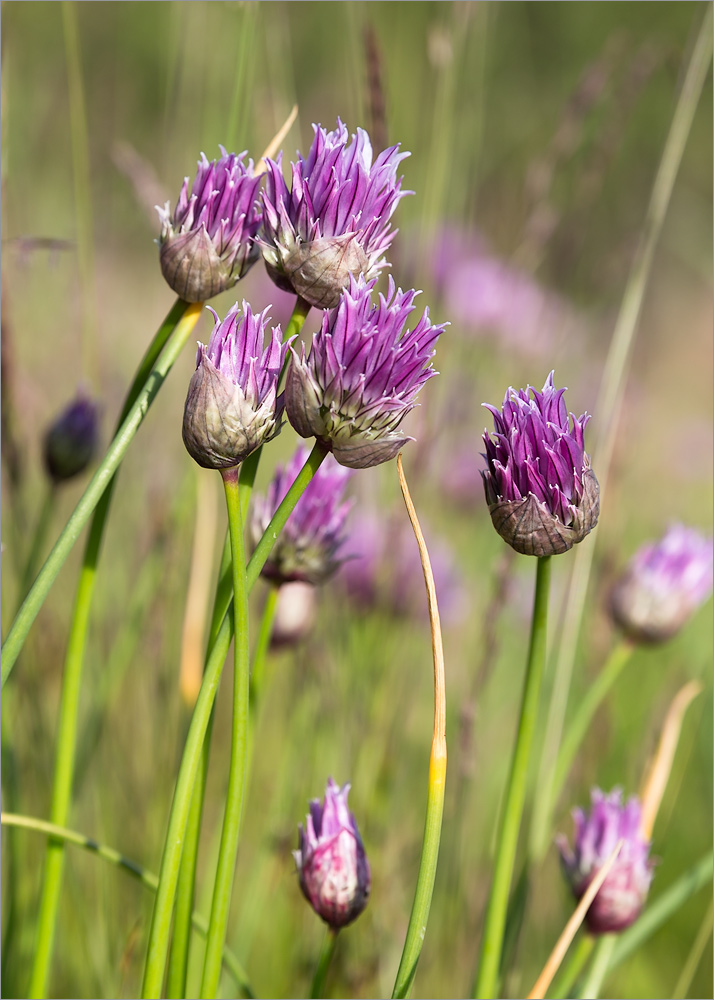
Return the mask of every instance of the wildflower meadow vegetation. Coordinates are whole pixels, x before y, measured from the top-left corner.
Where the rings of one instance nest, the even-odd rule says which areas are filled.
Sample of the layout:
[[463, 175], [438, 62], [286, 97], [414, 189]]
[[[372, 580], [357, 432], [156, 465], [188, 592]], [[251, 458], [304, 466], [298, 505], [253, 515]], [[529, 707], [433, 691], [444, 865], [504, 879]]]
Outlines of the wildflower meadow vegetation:
[[712, 7], [710, 3], [384, 2], [14, 3], [2, 4], [2, 995], [8, 997], [703, 997], [712, 993], [712, 345]]

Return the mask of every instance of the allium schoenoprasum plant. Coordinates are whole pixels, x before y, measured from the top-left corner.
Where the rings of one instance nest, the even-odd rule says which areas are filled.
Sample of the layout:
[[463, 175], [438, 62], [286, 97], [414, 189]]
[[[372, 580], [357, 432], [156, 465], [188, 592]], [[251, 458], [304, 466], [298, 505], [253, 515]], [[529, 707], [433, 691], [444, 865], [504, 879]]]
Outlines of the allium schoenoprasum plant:
[[2, 995], [19, 997], [450, 996], [711, 996], [712, 756], [711, 710], [711, 213], [710, 4], [183, 4], [160, 4], [6, 4], [2, 11], [2, 464]]

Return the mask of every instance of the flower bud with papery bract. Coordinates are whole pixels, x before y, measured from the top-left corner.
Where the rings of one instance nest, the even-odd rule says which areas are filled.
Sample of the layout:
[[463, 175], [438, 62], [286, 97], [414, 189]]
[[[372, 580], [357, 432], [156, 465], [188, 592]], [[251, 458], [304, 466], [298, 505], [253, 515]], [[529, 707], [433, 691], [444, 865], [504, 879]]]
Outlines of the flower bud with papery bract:
[[354, 818], [347, 805], [350, 784], [346, 784], [341, 790], [331, 777], [328, 781], [323, 804], [318, 800], [311, 800], [305, 828], [299, 826], [299, 849], [293, 853], [297, 865], [301, 889], [316, 913], [335, 931], [353, 921], [365, 908], [371, 888], [370, 868]]
[[253, 162], [243, 163], [244, 154], [228, 154], [221, 145], [221, 159], [209, 161], [202, 152], [196, 176], [189, 195], [189, 177], [185, 178], [173, 216], [168, 201], [163, 209], [157, 206], [162, 227], [159, 240], [161, 269], [167, 283], [186, 302], [202, 302], [235, 285], [260, 255], [254, 240], [262, 221], [258, 192], [261, 178], [253, 175]]
[[99, 436], [98, 408], [94, 402], [80, 394], [72, 403], [68, 405], [47, 430], [44, 437], [43, 450], [44, 462], [47, 473], [55, 484], [67, 480], [83, 472], [93, 459], [97, 449]]
[[645, 902], [653, 875], [652, 863], [649, 859], [650, 844], [640, 834], [641, 805], [635, 796], [623, 806], [621, 790], [616, 789], [608, 796], [596, 788], [591, 791], [592, 810], [588, 816], [580, 809], [573, 810], [575, 826], [575, 843], [572, 852], [565, 837], [561, 835], [556, 838], [561, 857], [562, 866], [576, 899], [580, 899], [593, 879], [608, 859], [620, 839], [624, 840], [621, 850], [587, 912], [585, 920], [591, 933], [600, 934], [622, 931], [636, 920]]
[[301, 357], [293, 350], [286, 383], [286, 408], [289, 420], [298, 433], [305, 438], [315, 436], [329, 447], [340, 464], [353, 468], [367, 468], [392, 459], [411, 438], [396, 432], [402, 420], [414, 406], [418, 391], [435, 372], [429, 362], [434, 354], [434, 346], [446, 324], [431, 326], [427, 309], [413, 331], [403, 332], [418, 292], [397, 290], [390, 275], [387, 298], [380, 294], [378, 305], [372, 305], [371, 292], [375, 283], [350, 276], [350, 287], [342, 295], [337, 309], [324, 313], [321, 330], [314, 335], [308, 358], [303, 345]]
[[[299, 581], [317, 585], [329, 578], [341, 564], [338, 552], [346, 537], [345, 522], [352, 503], [343, 500], [344, 488], [353, 472], [338, 465], [331, 456], [327, 456], [302, 494], [279, 536], [261, 573], [276, 584]], [[287, 465], [277, 469], [266, 496], [255, 496], [250, 523], [250, 531], [254, 547], [258, 544], [271, 519], [308, 458], [309, 449], [302, 444]]]
[[276, 435], [280, 428], [280, 409], [277, 398], [277, 386], [287, 347], [281, 344], [280, 327], [273, 328], [264, 350], [265, 329], [268, 322], [267, 309], [255, 316], [244, 300], [241, 316], [237, 302], [222, 322], [214, 310], [215, 325], [208, 346], [199, 343], [196, 369], [189, 385], [183, 420], [183, 440], [190, 455], [204, 468], [223, 469], [235, 467], [263, 443]]
[[501, 410], [484, 403], [494, 416], [495, 433], [484, 432], [487, 467], [482, 473], [487, 501], [493, 524], [500, 535], [519, 553], [542, 557], [565, 552], [587, 535], [597, 523], [599, 512], [599, 487], [584, 448], [584, 429], [590, 418], [586, 413], [577, 418], [570, 413], [571, 427], [563, 398], [565, 389], [555, 389], [551, 371], [541, 393], [530, 387], [516, 391], [509, 387]]
[[610, 606], [614, 618], [630, 639], [641, 642], [660, 642], [669, 639], [684, 625], [694, 612], [708, 597], [712, 591], [713, 567], [712, 541], [695, 530], [679, 525], [672, 525], [660, 541], [642, 547], [635, 555], [613, 588], [610, 599]]
[[385, 150], [374, 160], [369, 135], [360, 128], [351, 140], [347, 129], [338, 118], [337, 130], [330, 132], [318, 125], [313, 125], [315, 136], [306, 160], [299, 153], [297, 163], [292, 165], [292, 186], [290, 191], [283, 177], [280, 157], [274, 162], [268, 158], [266, 187], [263, 193], [264, 217], [260, 242], [268, 272], [279, 288], [293, 292], [317, 308], [334, 308], [351, 275], [363, 274], [369, 280], [377, 276], [385, 263], [384, 254], [396, 233], [390, 229], [390, 220], [403, 194], [397, 174], [398, 163], [410, 154], [398, 152], [398, 145]]

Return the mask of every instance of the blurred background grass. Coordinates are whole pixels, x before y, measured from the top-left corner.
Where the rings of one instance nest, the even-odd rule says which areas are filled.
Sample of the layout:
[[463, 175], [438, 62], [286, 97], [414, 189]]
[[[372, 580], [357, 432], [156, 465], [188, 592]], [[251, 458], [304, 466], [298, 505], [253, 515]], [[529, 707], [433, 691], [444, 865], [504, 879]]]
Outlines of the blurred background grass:
[[[422, 288], [434, 321], [451, 320], [435, 361], [441, 375], [427, 386], [409, 427], [419, 440], [405, 452], [407, 474], [431, 544], [449, 546], [456, 607], [446, 626], [449, 763], [445, 831], [431, 920], [413, 996], [465, 996], [471, 985], [490, 871], [491, 843], [517, 715], [534, 568], [527, 558], [503, 567], [504, 545], [491, 527], [478, 480], [484, 400], [499, 404], [508, 385], [542, 384], [552, 367], [573, 411], [593, 410], [604, 357], [674, 105], [678, 78], [704, 9], [701, 3], [81, 3], [2, 4], [3, 352], [3, 628], [9, 625], [19, 597], [14, 566], [26, 549], [42, 501], [41, 434], [81, 383], [101, 399], [106, 440], [139, 357], [173, 300], [158, 269], [156, 203], [175, 197], [201, 152], [248, 149], [256, 160], [295, 102], [300, 114], [283, 147], [286, 163], [310, 144], [312, 122], [368, 127], [377, 147], [397, 141], [413, 155], [403, 163], [405, 187], [417, 194], [401, 202], [390, 260], [396, 282]], [[335, 996], [389, 995], [408, 920], [421, 838], [431, 723], [431, 667], [426, 617], [351, 607], [336, 583], [321, 593], [317, 627], [305, 643], [276, 655], [262, 708], [229, 937], [261, 996], [304, 995], [319, 952], [323, 928], [301, 899], [290, 853], [309, 798], [322, 794], [327, 776], [353, 783], [351, 802], [373, 863], [373, 896], [366, 914], [342, 937], [329, 985]], [[83, 730], [72, 825], [156, 870], [188, 715], [179, 694], [178, 669], [199, 475], [180, 441], [180, 418], [194, 353], [188, 350], [159, 397], [122, 470], [103, 553], [85, 678]], [[601, 665], [614, 637], [604, 608], [608, 586], [637, 546], [677, 519], [709, 531], [712, 504], [711, 341], [712, 98], [710, 82], [701, 98], [648, 286], [607, 500], [596, 535], [595, 570], [571, 697], [577, 699]], [[591, 784], [636, 791], [670, 699], [686, 679], [699, 676], [708, 686], [690, 711], [654, 840], [656, 897], [711, 846], [711, 626], [707, 610], [664, 648], [638, 652], [592, 729], [557, 809], [555, 829], [570, 833], [569, 809], [588, 800]], [[152, 902], [141, 888], [88, 854], [68, 852], [51, 996], [136, 996]], [[62, 571], [8, 686], [3, 738], [4, 805], [38, 817], [47, 815], [61, 669], [79, 549]], [[607, 996], [670, 995], [709, 904], [702, 892], [611, 978]], [[25, 995], [45, 842], [32, 834], [4, 834], [4, 877], [15, 878], [13, 933], [3, 961], [3, 995]], [[505, 988], [515, 997], [528, 990], [572, 907], [551, 848], [536, 878]], [[219, 698], [200, 873], [199, 903], [207, 910], [230, 738], [226, 698]], [[357, 504], [403, 515], [392, 464], [355, 477]], [[88, 178], [75, 195], [69, 78], [80, 71], [87, 141], [76, 146]], [[272, 301], [276, 320], [290, 308], [257, 265], [236, 291], [258, 309]], [[259, 482], [295, 445], [289, 426], [265, 455]], [[78, 482], [60, 493], [50, 538], [54, 538], [82, 491]], [[493, 652], [482, 655], [499, 574], [505, 578]], [[712, 988], [709, 946], [688, 994], [707, 997]], [[554, 566], [553, 635], [567, 579], [567, 556]], [[222, 511], [217, 482], [201, 502]], [[67, 44], [67, 23], [76, 24], [78, 57]], [[222, 316], [237, 296], [229, 293], [212, 304]]]

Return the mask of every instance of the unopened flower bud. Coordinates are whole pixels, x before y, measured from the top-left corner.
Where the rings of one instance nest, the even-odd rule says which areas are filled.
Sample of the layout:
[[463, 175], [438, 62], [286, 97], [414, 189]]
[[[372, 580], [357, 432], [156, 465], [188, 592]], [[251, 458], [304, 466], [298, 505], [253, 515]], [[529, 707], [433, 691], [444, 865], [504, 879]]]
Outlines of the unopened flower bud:
[[638, 799], [634, 796], [623, 806], [621, 790], [616, 789], [608, 796], [595, 787], [591, 794], [592, 810], [588, 816], [580, 808], [573, 811], [575, 826], [575, 842], [572, 852], [566, 838], [561, 835], [556, 838], [563, 868], [576, 900], [580, 899], [592, 881], [611, 855], [620, 839], [624, 842], [616, 859], [587, 912], [585, 919], [590, 933], [599, 934], [623, 931], [637, 919], [647, 897], [653, 875], [652, 864], [649, 858], [650, 845], [640, 834], [641, 807]]
[[542, 557], [565, 552], [585, 537], [597, 523], [599, 512], [599, 487], [584, 448], [583, 434], [590, 415], [570, 416], [571, 427], [563, 398], [565, 389], [555, 389], [551, 372], [541, 393], [531, 387], [517, 391], [509, 388], [502, 409], [485, 404], [494, 417], [495, 433], [484, 432], [487, 467], [482, 473], [486, 497], [493, 524], [500, 535], [519, 553]]
[[674, 636], [712, 592], [713, 562], [712, 541], [694, 530], [680, 525], [673, 525], [659, 542], [644, 546], [637, 552], [612, 590], [610, 604], [613, 617], [629, 638], [638, 642], [662, 642]]
[[210, 162], [202, 153], [195, 180], [189, 195], [189, 178], [185, 178], [175, 211], [171, 214], [168, 201], [163, 209], [157, 206], [162, 226], [159, 242], [162, 273], [170, 286], [183, 300], [190, 302], [202, 302], [235, 285], [260, 255], [254, 239], [260, 226], [262, 217], [257, 199], [260, 177], [253, 176], [253, 162], [243, 163], [245, 153], [229, 155], [221, 146], [222, 157]]
[[244, 300], [242, 317], [237, 303], [221, 322], [214, 310], [215, 326], [208, 346], [199, 343], [196, 370], [190, 382], [184, 411], [183, 440], [190, 455], [204, 468], [225, 469], [237, 466], [264, 442], [277, 434], [280, 427], [277, 400], [277, 385], [287, 346], [281, 344], [280, 327], [274, 327], [264, 350], [265, 329], [268, 322], [267, 310], [255, 316]]
[[93, 459], [98, 445], [99, 432], [98, 409], [95, 403], [86, 397], [79, 395], [59, 416], [46, 431], [43, 448], [45, 467], [50, 478], [56, 483], [69, 479], [83, 472]]
[[311, 800], [305, 828], [299, 826], [299, 849], [293, 852], [303, 893], [317, 914], [335, 931], [353, 921], [364, 910], [369, 896], [371, 884], [370, 869], [356, 823], [346, 803], [350, 785], [346, 784], [341, 790], [330, 777], [327, 785], [324, 801]]

